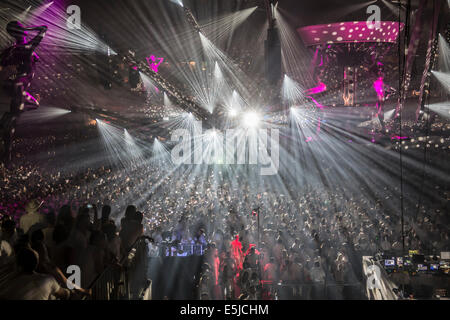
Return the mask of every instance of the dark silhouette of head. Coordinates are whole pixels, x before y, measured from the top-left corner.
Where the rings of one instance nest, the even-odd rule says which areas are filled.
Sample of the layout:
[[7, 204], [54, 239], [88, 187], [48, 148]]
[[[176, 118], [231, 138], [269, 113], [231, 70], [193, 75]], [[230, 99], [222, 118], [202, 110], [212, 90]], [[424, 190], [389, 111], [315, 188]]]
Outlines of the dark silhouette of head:
[[108, 205], [104, 205], [102, 208], [102, 219], [104, 220], [108, 220], [111, 212], [111, 207]]
[[15, 231], [15, 222], [12, 220], [7, 220], [5, 219], [2, 223], [1, 228], [3, 236], [6, 239], [8, 239], [13, 236], [13, 235]]
[[137, 211], [135, 206], [134, 205], [130, 205], [126, 208], [125, 217], [126, 219], [131, 220], [136, 216], [136, 211]]
[[39, 263], [39, 256], [37, 252], [29, 248], [24, 247], [20, 250], [17, 256], [17, 263], [20, 268], [25, 272], [30, 273], [36, 270], [37, 267]]
[[8, 34], [15, 38], [16, 40], [22, 38], [27, 35], [27, 31], [26, 33], [25, 28], [19, 21], [11, 21], [7, 24], [6, 29], [8, 33]]

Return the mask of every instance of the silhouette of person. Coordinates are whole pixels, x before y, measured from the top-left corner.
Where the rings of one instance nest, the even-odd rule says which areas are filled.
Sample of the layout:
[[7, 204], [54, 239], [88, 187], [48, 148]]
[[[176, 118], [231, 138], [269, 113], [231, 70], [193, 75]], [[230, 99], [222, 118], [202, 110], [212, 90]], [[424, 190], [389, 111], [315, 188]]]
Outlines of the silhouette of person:
[[377, 111], [377, 115], [383, 130], [385, 130], [384, 115], [384, 106], [386, 98], [386, 95], [384, 79], [385, 74], [384, 73], [384, 66], [381, 62], [377, 62], [375, 70], [375, 73], [376, 79], [373, 83], [373, 87], [376, 92], [377, 96], [377, 101], [376, 105]]
[[[34, 77], [34, 67], [39, 58], [35, 51], [44, 37], [47, 30], [47, 26], [40, 26], [24, 27], [19, 21], [12, 21], [7, 24], [6, 29], [9, 35], [15, 38], [15, 44], [2, 52], [0, 56], [0, 69], [7, 73], [6, 79], [3, 84], [3, 88], [11, 98], [10, 111], [5, 113], [0, 121], [3, 131], [4, 149], [4, 159], [7, 164], [11, 161], [12, 143], [14, 135], [17, 119], [22, 111], [38, 108], [39, 102], [27, 91]], [[37, 30], [38, 34], [29, 41], [27, 41], [28, 32]]]
[[243, 268], [243, 261], [244, 255], [242, 249], [242, 244], [239, 240], [239, 235], [236, 235], [234, 240], [230, 243], [232, 251], [232, 255], [235, 261], [235, 264], [237, 268], [237, 270], [242, 270]]

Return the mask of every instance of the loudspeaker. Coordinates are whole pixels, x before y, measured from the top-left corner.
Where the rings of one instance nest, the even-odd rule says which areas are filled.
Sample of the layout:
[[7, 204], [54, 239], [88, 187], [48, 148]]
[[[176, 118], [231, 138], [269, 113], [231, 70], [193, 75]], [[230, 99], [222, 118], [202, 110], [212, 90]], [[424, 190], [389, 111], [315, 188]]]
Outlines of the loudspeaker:
[[424, 255], [420, 255], [415, 254], [412, 258], [412, 262], [416, 264], [423, 264], [425, 261], [425, 257]]
[[282, 61], [281, 60], [281, 44], [279, 31], [277, 27], [273, 27], [268, 29], [267, 34], [267, 38], [265, 42], [265, 55], [266, 75], [267, 79], [270, 84], [276, 84], [281, 78]]
[[129, 66], [129, 83], [131, 87], [132, 88], [136, 88], [138, 85], [140, 81], [140, 77], [139, 72], [136, 68], [136, 71], [133, 67]]

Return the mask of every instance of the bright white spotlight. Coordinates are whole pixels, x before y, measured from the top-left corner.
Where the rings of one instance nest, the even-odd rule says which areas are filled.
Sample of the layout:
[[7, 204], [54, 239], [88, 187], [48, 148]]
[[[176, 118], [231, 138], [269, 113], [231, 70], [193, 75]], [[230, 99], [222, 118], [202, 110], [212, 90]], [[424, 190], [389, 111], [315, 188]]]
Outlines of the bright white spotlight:
[[450, 118], [450, 102], [440, 102], [442, 103], [438, 103], [432, 104], [427, 106], [428, 109], [438, 114], [443, 117], [448, 118]]
[[228, 112], [229, 117], [236, 117], [238, 113], [237, 112], [235, 109], [230, 109]]
[[261, 118], [259, 114], [257, 112], [253, 111], [249, 111], [249, 112], [244, 113], [242, 121], [243, 125], [248, 128], [255, 128], [259, 126], [260, 124]]
[[212, 138], [214, 138], [218, 135], [217, 134], [216, 130], [212, 130], [209, 132], [209, 136]]
[[446, 73], [450, 72], [450, 46], [446, 39], [440, 33], [439, 35], [439, 39], [438, 41], [439, 49], [438, 70], [442, 72]]
[[285, 74], [282, 86], [282, 97], [285, 102], [290, 103], [297, 103], [302, 102], [305, 98], [303, 93], [305, 90], [296, 82], [290, 78]]
[[182, 7], [184, 7], [183, 4], [182, 0], [169, 0], [172, 2]]
[[440, 72], [436, 71], [432, 71], [432, 73], [436, 78], [449, 93], [450, 93], [450, 74], [448, 73]]

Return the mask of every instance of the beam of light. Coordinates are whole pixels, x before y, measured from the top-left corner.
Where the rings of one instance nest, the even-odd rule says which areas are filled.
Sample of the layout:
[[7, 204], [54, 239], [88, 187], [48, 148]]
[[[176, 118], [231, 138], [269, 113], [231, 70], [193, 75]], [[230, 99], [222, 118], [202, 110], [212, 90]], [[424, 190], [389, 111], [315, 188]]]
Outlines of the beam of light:
[[446, 90], [446, 91], [450, 93], [450, 73], [445, 73], [437, 71], [431, 71], [432, 73], [436, 78], [442, 85]]
[[233, 109], [229, 109], [228, 114], [228, 116], [233, 118], [237, 116], [238, 114], [237, 110], [232, 108]]
[[97, 128], [101, 135], [103, 144], [105, 148], [109, 155], [108, 159], [111, 164], [118, 167], [129, 168], [134, 162], [134, 155], [130, 155], [129, 150], [130, 146], [125, 139], [124, 130], [106, 122], [100, 119], [96, 119], [97, 123]]
[[294, 105], [304, 103], [305, 99], [304, 92], [305, 90], [296, 82], [289, 77], [290, 76], [285, 75], [283, 80], [282, 87], [282, 95], [283, 101], [289, 104], [290, 105]]
[[425, 107], [432, 111], [447, 119], [450, 118], [450, 102], [447, 101], [447, 102], [431, 104]]
[[260, 126], [261, 122], [262, 119], [260, 114], [258, 112], [254, 111], [246, 111], [242, 116], [242, 125], [246, 128], [257, 128]]
[[228, 114], [229, 117], [236, 117], [241, 110], [245, 108], [245, 103], [242, 99], [239, 94], [236, 90], [233, 90], [233, 91], [230, 97], [224, 101], [224, 105]]
[[[158, 52], [158, 56], [163, 56], [169, 61], [183, 61], [182, 65], [178, 63], [173, 63], [170, 69], [161, 69], [160, 73], [163, 72], [165, 78], [186, 84], [186, 93], [191, 96], [195, 97], [195, 102], [205, 109], [212, 113], [216, 107], [216, 101], [223, 102], [228, 98], [228, 89], [224, 86], [219, 95], [218, 99], [215, 98], [214, 89], [217, 83], [214, 74], [215, 64], [217, 63], [223, 73], [225, 81], [234, 87], [244, 88], [239, 90], [245, 101], [248, 101], [249, 91], [245, 88], [244, 84], [252, 85], [252, 81], [238, 68], [236, 64], [207, 39], [202, 33], [197, 33], [192, 31], [183, 15], [184, 11], [179, 10], [175, 10], [169, 14], [164, 8], [160, 8], [162, 13], [155, 14], [156, 10], [149, 10], [154, 21], [159, 21], [158, 25], [148, 23], [148, 16], [141, 14], [141, 9], [135, 18], [141, 24], [134, 27], [138, 30], [142, 30], [143, 34], [152, 34], [151, 42], [158, 43], [159, 49], [150, 52]], [[159, 25], [173, 25], [173, 18], [180, 19], [180, 32], [174, 32], [173, 28], [160, 28]], [[256, 95], [254, 90], [250, 91]], [[166, 71], [170, 75], [165, 75]]]
[[182, 0], [170, 0], [171, 2], [176, 4], [182, 7], [184, 7]]
[[450, 73], [450, 46], [449, 44], [444, 37], [440, 34], [439, 35], [438, 43], [439, 47], [439, 52], [438, 69], [441, 73], [442, 72]]
[[165, 124], [169, 130], [183, 129], [187, 130], [190, 132], [196, 132], [198, 131], [200, 126], [201, 126], [201, 122], [197, 121], [193, 114], [188, 112], [183, 112], [178, 114], [167, 120]]
[[24, 21], [24, 25], [48, 25], [48, 30], [46, 36], [43, 41], [42, 50], [49, 53], [65, 53], [63, 54], [75, 53], [98, 52], [104, 54], [109, 52], [113, 55], [118, 54], [112, 49], [89, 27], [81, 22], [80, 29], [69, 29], [67, 26], [67, 7], [62, 3], [58, 3], [50, 2], [35, 9], [31, 10]]
[[166, 92], [163, 93], [163, 98], [164, 106], [169, 107], [173, 106], [173, 103], [168, 96]]
[[145, 74], [141, 72], [139, 72], [143, 85], [146, 91], [149, 96], [158, 94], [160, 92], [155, 82], [149, 77]]
[[127, 149], [130, 160], [134, 166], [137, 163], [142, 163], [144, 160], [143, 152], [142, 150], [137, 144], [134, 137], [130, 135], [130, 134], [127, 129], [124, 129], [124, 136], [126, 148]]
[[206, 37], [200, 33], [200, 37], [203, 49], [207, 60], [211, 62], [219, 63], [225, 74], [230, 78], [230, 82], [236, 87], [240, 89], [244, 100], [247, 101], [251, 95], [248, 91], [245, 83], [251, 83], [251, 81], [239, 67], [224, 53], [218, 48]]
[[385, 121], [391, 120], [394, 114], [395, 110], [396, 109], [393, 109], [389, 111], [384, 114], [384, 117]]
[[200, 23], [201, 30], [204, 35], [213, 42], [218, 43], [226, 37], [230, 40], [235, 29], [241, 25], [257, 8], [255, 5], [255, 7], [249, 8], [235, 12], [230, 13], [222, 17], [216, 18], [206, 23]]
[[310, 87], [313, 82], [310, 66], [307, 61], [311, 61], [310, 54], [302, 44], [298, 34], [292, 28], [283, 14], [283, 9], [280, 8], [275, 11], [275, 16], [280, 34], [282, 61], [283, 68], [287, 73], [287, 71], [305, 87]]
[[174, 117], [179, 117], [184, 111], [173, 102], [169, 97], [165, 91], [163, 94], [164, 112], [163, 117], [167, 120]]
[[301, 139], [307, 142], [312, 141], [315, 136], [320, 132], [320, 116], [317, 120], [316, 113], [312, 112], [307, 108], [296, 106], [290, 107], [290, 119], [293, 124], [292, 129], [297, 133], [294, 135], [300, 135]]
[[[23, 11], [23, 12], [18, 15], [17, 14], [17, 19], [20, 21], [25, 21], [25, 19], [29, 12], [31, 8], [31, 6], [28, 7], [28, 8]], [[42, 6], [46, 8], [44, 10], [48, 7], [46, 6]]]
[[153, 143], [152, 150], [152, 155], [151, 162], [158, 165], [162, 167], [167, 167], [173, 165], [171, 155], [169, 149], [157, 138], [155, 138]]
[[71, 111], [65, 109], [53, 107], [48, 107], [40, 106], [37, 110], [30, 112], [25, 113], [19, 118], [19, 122], [23, 124], [40, 123], [55, 119], [56, 118], [71, 113]]
[[224, 156], [223, 151], [223, 134], [216, 129], [212, 129], [205, 132], [203, 136], [203, 164], [222, 164], [225, 162], [223, 156]]

